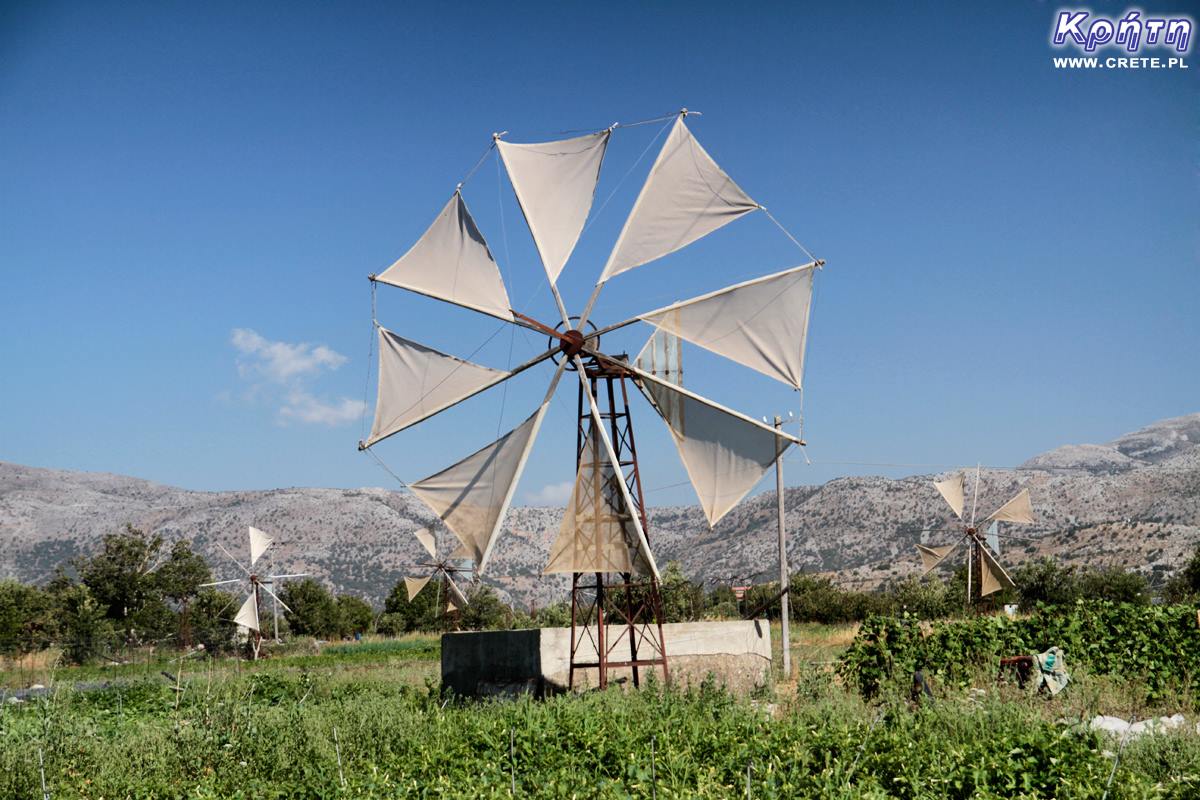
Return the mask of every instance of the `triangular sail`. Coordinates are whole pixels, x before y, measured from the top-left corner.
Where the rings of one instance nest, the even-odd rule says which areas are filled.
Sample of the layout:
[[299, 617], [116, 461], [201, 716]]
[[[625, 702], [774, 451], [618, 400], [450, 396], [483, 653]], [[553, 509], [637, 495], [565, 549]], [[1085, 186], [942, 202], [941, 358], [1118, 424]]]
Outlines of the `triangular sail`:
[[982, 597], [1015, 585], [1013, 581], [986, 546], [979, 549], [981, 556], [980, 562], [981, 574], [980, 596]]
[[513, 319], [508, 296], [500, 272], [484, 239], [469, 212], [460, 191], [456, 191], [432, 224], [407, 253], [376, 277], [378, 281], [417, 292], [509, 321]]
[[726, 175], [690, 133], [681, 114], [676, 121], [645, 182], [604, 269], [601, 281], [676, 251], [759, 207], [751, 198]]
[[430, 576], [422, 577], [405, 577], [404, 580], [409, 603], [413, 601], [421, 591], [430, 581]]
[[676, 334], [686, 340], [797, 388], [801, 386], [815, 264], [808, 264], [734, 286], [641, 315], [641, 319]]
[[424, 527], [414, 531], [414, 536], [426, 551], [431, 558], [436, 557], [436, 544], [434, 536], [429, 529]]
[[466, 548], [482, 573], [534, 440], [547, 406], [543, 405], [531, 417], [499, 439], [450, 467], [434, 475], [409, 485], [410, 490], [436, 513]]
[[479, 365], [441, 352], [404, 338], [380, 326], [378, 332], [379, 356], [379, 377], [375, 415], [370, 436], [364, 444], [369, 446], [454, 405], [508, 378], [512, 373]]
[[962, 472], [950, 478], [940, 481], [934, 481], [934, 485], [956, 515], [961, 519], [964, 505], [964, 491], [963, 484], [964, 480]]
[[472, 554], [470, 549], [460, 542], [457, 546], [451, 553], [449, 557], [451, 559], [457, 560], [466, 559], [472, 559]]
[[916, 547], [921, 557], [923, 570], [923, 574], [930, 572], [954, 550], [956, 546], [952, 545], [933, 547], [917, 544]]
[[239, 609], [233, 621], [238, 625], [257, 632], [260, 630], [257, 604], [255, 594], [251, 592]]
[[273, 540], [260, 530], [250, 525], [248, 530], [249, 534], [250, 548], [250, 564], [252, 566], [271, 544]]
[[[672, 332], [675, 324], [660, 326], [651, 336], [635, 359], [635, 365], [643, 371], [655, 376], [668, 383], [678, 386], [683, 386], [683, 375], [681, 341], [679, 336]], [[677, 312], [666, 312], [666, 318], [673, 319]]]
[[1028, 490], [1024, 489], [987, 518], [991, 520], [1026, 524], [1035, 523], [1030, 497]]
[[1000, 555], [999, 530], [999, 521], [992, 521], [986, 530], [986, 546], [993, 551], [996, 555]]
[[575, 247], [589, 213], [610, 133], [607, 131], [560, 141], [520, 144], [497, 141], [497, 146], [550, 282], [554, 284]]
[[580, 454], [580, 464], [575, 484], [556, 539], [552, 546], [548, 563], [543, 572], [547, 574], [585, 572], [646, 573], [645, 562], [637, 553], [638, 540], [612, 465], [594, 433], [590, 433]]
[[714, 525], [748, 493], [774, 463], [779, 455], [792, 441], [791, 437], [720, 408], [670, 384], [646, 379], [639, 382], [639, 387], [666, 422], [710, 526]]

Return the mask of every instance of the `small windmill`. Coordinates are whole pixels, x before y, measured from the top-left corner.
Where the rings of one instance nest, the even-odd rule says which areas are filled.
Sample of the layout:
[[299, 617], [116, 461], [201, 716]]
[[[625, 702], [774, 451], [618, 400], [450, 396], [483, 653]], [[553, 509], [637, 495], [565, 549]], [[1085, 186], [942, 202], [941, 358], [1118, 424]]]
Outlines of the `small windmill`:
[[232, 584], [248, 585], [247, 596], [234, 618], [234, 622], [247, 630], [251, 640], [254, 659], [257, 660], [261, 645], [260, 600], [260, 590], [266, 592], [275, 602], [274, 613], [274, 638], [278, 641], [278, 606], [282, 605], [286, 611], [292, 611], [268, 586], [274, 586], [277, 581], [288, 578], [305, 577], [305, 573], [270, 575], [260, 575], [252, 570], [255, 564], [274, 540], [255, 527], [249, 525], [248, 529], [250, 556], [250, 568], [248, 569], [223, 547], [218, 542], [217, 546], [246, 574], [246, 578], [236, 578], [203, 584], [201, 586], [216, 586]]
[[984, 534], [976, 526], [976, 513], [981, 471], [977, 467], [969, 522], [964, 520], [965, 493], [964, 488], [965, 478], [962, 472], [944, 480], [932, 483], [963, 524], [958, 540], [951, 544], [942, 546], [916, 545], [922, 560], [923, 576], [942, 564], [961, 545], [965, 544], [967, 551], [967, 586], [966, 603], [968, 608], [973, 601], [976, 565], [978, 564], [978, 599], [1015, 585], [1012, 579], [999, 562], [999, 522], [1030, 524], [1034, 522], [1029, 492], [1025, 488], [987, 517], [985, 521], [990, 523]]
[[439, 597], [436, 607], [447, 614], [458, 610], [469, 604], [467, 598], [453, 579], [453, 575], [472, 572], [471, 568], [456, 567], [456, 561], [470, 556], [461, 546], [446, 559], [438, 559], [436, 537], [427, 527], [414, 531], [414, 536], [430, 556], [431, 561], [419, 563], [415, 566], [430, 570], [425, 576], [406, 576], [404, 580], [409, 602], [414, 601], [417, 596], [433, 578], [440, 576], [447, 589], [448, 596], [444, 608]]

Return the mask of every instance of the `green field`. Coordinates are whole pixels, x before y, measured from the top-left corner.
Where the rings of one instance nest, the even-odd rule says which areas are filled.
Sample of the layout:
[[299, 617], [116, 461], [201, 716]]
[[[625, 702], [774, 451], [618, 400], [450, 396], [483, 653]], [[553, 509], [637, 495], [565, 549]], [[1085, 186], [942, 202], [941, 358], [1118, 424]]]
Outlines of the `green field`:
[[[468, 702], [443, 697], [438, 685], [438, 640], [428, 635], [322, 647], [301, 641], [256, 664], [235, 659], [157, 658], [147, 653], [125, 665], [55, 668], [51, 650], [5, 668], [2, 684], [10, 689], [41, 681], [49, 690], [0, 709], [0, 797], [42, 797], [41, 761], [50, 797], [509, 797], [714, 797], [1103, 797], [1111, 774], [1110, 798], [1200, 797], [1200, 736], [1194, 732], [1196, 699], [1179, 691], [1148, 692], [1147, 675], [1091, 671], [1084, 662], [1072, 665], [1074, 683], [1053, 700], [997, 683], [986, 658], [953, 674], [929, 673], [937, 699], [913, 705], [903, 675], [881, 676], [869, 701], [856, 688], [852, 658], [880, 652], [870, 621], [856, 639], [855, 626], [796, 625], [792, 645], [798, 675], [746, 698], [733, 698], [714, 686], [677, 691], [661, 687], [535, 700]], [[1095, 714], [1139, 715], [1187, 712], [1191, 731], [1144, 737], [1124, 746], [1079, 724]], [[976, 642], [980, 623], [959, 624], [960, 639]], [[909, 658], [897, 640], [896, 663]], [[1111, 753], [1122, 752], [1115, 773]]]

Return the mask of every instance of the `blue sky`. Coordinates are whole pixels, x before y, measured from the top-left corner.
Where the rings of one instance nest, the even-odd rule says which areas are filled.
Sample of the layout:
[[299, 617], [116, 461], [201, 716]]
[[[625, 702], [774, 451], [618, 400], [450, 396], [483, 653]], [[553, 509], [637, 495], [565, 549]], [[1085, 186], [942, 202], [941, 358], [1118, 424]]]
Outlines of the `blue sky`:
[[[118, 472], [197, 489], [387, 485], [391, 479], [357, 449], [370, 338], [368, 273], [382, 270], [417, 238], [498, 129], [521, 142], [656, 116], [684, 106], [704, 112], [690, 127], [721, 165], [829, 265], [817, 278], [803, 413], [812, 465], [788, 461], [789, 485], [856, 473], [905, 474], [926, 469], [848, 464], [1013, 464], [1063, 442], [1103, 441], [1159, 418], [1200, 410], [1200, 205], [1197, 193], [1199, 63], [1186, 71], [1055, 71], [1047, 41], [1055, 5], [1028, 3], [927, 5], [678, 4], [52, 3], [6, 4], [0, 12], [0, 356], [0, 459], [39, 466]], [[750, 215], [678, 254], [613, 279], [595, 313], [606, 322], [805, 260], [761, 215]], [[379, 455], [404, 479], [420, 478], [473, 451], [532, 412], [550, 375], [542, 369], [378, 446]], [[511, 298], [536, 315], [554, 317], [538, 260], [510, 191], [490, 157], [463, 190], [504, 271]], [[650, 124], [615, 133], [597, 197], [613, 197], [583, 238], [560, 283], [572, 310], [582, 305], [648, 168], [653, 151], [622, 181], [659, 129]], [[381, 286], [379, 321], [402, 334], [466, 357], [497, 329], [494, 321]], [[688, 354], [688, 384], [754, 416], [800, 410], [795, 393], [713, 356]], [[571, 472], [573, 388], [563, 387], [516, 500], [552, 499]], [[637, 432], [651, 503], [692, 502], [684, 473], [658, 422], [642, 406]], [[474, 358], [496, 368], [525, 359], [542, 340], [502, 330]], [[635, 350], [649, 331], [634, 329], [605, 348]]]

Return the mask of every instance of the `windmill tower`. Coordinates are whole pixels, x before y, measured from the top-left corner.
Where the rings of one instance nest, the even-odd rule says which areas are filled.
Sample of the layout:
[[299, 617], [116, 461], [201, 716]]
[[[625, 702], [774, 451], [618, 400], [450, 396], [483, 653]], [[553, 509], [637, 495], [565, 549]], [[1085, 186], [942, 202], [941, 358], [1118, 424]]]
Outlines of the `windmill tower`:
[[968, 610], [974, 602], [1003, 589], [1014, 587], [1014, 582], [999, 561], [999, 522], [1032, 524], [1034, 520], [1028, 489], [1024, 489], [997, 509], [984, 520], [990, 523], [983, 534], [976, 526], [976, 514], [980, 480], [980, 471], [977, 467], [976, 472], [969, 521], [963, 517], [965, 503], [964, 474], [960, 473], [941, 481], [934, 481], [934, 486], [962, 524], [958, 537], [953, 543], [941, 546], [917, 545], [923, 567], [922, 577], [947, 560], [960, 545], [965, 545], [967, 573], [966, 606]]
[[435, 604], [440, 613], [450, 614], [465, 608], [469, 601], [454, 580], [454, 575], [470, 573], [470, 569], [457, 566], [458, 560], [465, 557], [461, 547], [445, 559], [438, 559], [436, 537], [427, 527], [414, 531], [414, 536], [426, 551], [432, 560], [415, 565], [419, 569], [429, 569], [428, 573], [421, 576], [406, 576], [404, 580], [409, 602], [413, 601], [432, 579], [439, 578], [438, 587], [445, 585], [447, 592], [445, 605], [440, 598]]
[[262, 642], [261, 619], [261, 591], [273, 599], [274, 637], [278, 642], [278, 606], [291, 611], [276, 595], [272, 588], [280, 580], [306, 576], [306, 573], [271, 575], [260, 575], [254, 569], [256, 563], [274, 540], [255, 527], [249, 525], [248, 530], [250, 561], [248, 569], [221, 545], [216, 544], [234, 564], [246, 574], [242, 577], [202, 584], [200, 586], [215, 586], [238, 584], [246, 590], [247, 594], [233, 621], [239, 626], [246, 629], [249, 638], [254, 660], [258, 658]]
[[[579, 672], [595, 670], [602, 688], [614, 669], [630, 669], [636, 686], [640, 669], [658, 669], [668, 678], [657, 564], [651, 549], [630, 404], [630, 385], [638, 390], [666, 424], [710, 525], [715, 525], [799, 439], [683, 387], [680, 348], [683, 340], [800, 389], [814, 273], [823, 265], [721, 169], [690, 132], [687, 109], [661, 118], [609, 128], [566, 140], [516, 144], [494, 133], [488, 150], [467, 176], [468, 181], [493, 149], [505, 169], [543, 265], [559, 319], [543, 322], [513, 307], [493, 255], [467, 208], [461, 182], [428, 229], [401, 258], [371, 279], [373, 293], [380, 283], [457, 305], [549, 337], [547, 350], [506, 371], [474, 363], [405, 338], [374, 321], [379, 349], [378, 388], [373, 427], [359, 449], [370, 450], [389, 437], [548, 361], [554, 370], [541, 403], [519, 426], [435, 475], [405, 484], [459, 540], [478, 577], [486, 573], [507, 511], [547, 411], [563, 376], [571, 372], [577, 379], [575, 437], [576, 472], [572, 496], [544, 572], [572, 574], [571, 685]], [[594, 306], [608, 281], [683, 248], [743, 216], [760, 211], [809, 257], [806, 263], [603, 326], [592, 321]], [[556, 283], [587, 223], [609, 138], [623, 129], [654, 122], [664, 123], [643, 156], [664, 133], [666, 137], [582, 312], [571, 316]], [[641, 321], [656, 329], [636, 357], [603, 349], [600, 338]]]

